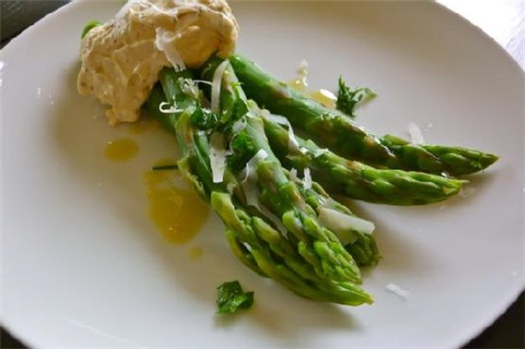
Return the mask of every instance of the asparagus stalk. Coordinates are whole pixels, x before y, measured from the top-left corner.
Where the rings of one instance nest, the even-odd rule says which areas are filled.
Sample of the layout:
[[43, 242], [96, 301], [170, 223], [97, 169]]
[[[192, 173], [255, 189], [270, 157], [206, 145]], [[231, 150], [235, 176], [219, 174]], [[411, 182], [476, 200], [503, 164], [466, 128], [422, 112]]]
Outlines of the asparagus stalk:
[[172, 70], [164, 70], [161, 75], [161, 80], [169, 102], [177, 106], [177, 112], [168, 114], [159, 112], [160, 104], [166, 100], [161, 88], [156, 86], [145, 106], [147, 111], [177, 135], [184, 158], [178, 162], [179, 168], [194, 187], [205, 199], [209, 200], [226, 225], [226, 236], [233, 252], [244, 264], [259, 274], [273, 278], [297, 294], [318, 301], [325, 301], [351, 305], [358, 305], [372, 302], [372, 298], [353, 283], [335, 281], [318, 276], [313, 267], [301, 257], [291, 243], [280, 233], [263, 219], [262, 215], [252, 208], [248, 208], [238, 200], [238, 194], [228, 192], [228, 185], [233, 184], [235, 188], [239, 188], [236, 178], [232, 174], [230, 168], [226, 169], [223, 183], [213, 183], [209, 159], [210, 149], [209, 136], [191, 122], [191, 116], [199, 109], [199, 99], [186, 94], [181, 86], [183, 80], [192, 77], [188, 72], [176, 72]]
[[[357, 230], [352, 230], [349, 234], [354, 236], [354, 242], [345, 245], [345, 249], [350, 253], [359, 266], [375, 266], [381, 258], [375, 239], [372, 234], [361, 232]], [[313, 181], [311, 189], [302, 189], [307, 202], [317, 213], [319, 216], [321, 208], [327, 205], [333, 209], [345, 215], [356, 216], [347, 207], [339, 203], [331, 198], [318, 183], [314, 182]]]
[[[264, 132], [263, 120], [260, 116], [261, 112], [255, 104], [247, 102], [243, 91], [235, 76], [229, 64], [222, 77], [222, 88], [220, 96], [221, 109], [226, 112], [221, 118], [227, 120], [224, 129], [230, 142], [230, 147], [234, 154], [230, 163], [235, 173], [241, 173], [245, 168], [246, 163], [256, 155], [262, 149], [267, 156], [254, 165], [257, 176], [256, 183], [260, 205], [269, 209], [271, 213], [279, 218], [292, 237], [301, 256], [313, 266], [317, 274], [327, 279], [343, 282], [350, 281], [357, 283], [361, 282], [358, 266], [351, 256], [344, 248], [335, 234], [317, 222], [317, 216], [315, 212], [306, 202], [295, 183], [289, 180], [279, 161], [273, 153]], [[218, 58], [213, 58], [202, 66], [202, 79], [212, 80], [217, 68], [223, 61]], [[244, 127], [234, 132], [234, 123], [243, 123]], [[247, 113], [235, 113], [240, 109]]]
[[[374, 237], [370, 234], [353, 230], [343, 233], [357, 238], [353, 243], [345, 244], [345, 249], [352, 254], [357, 252], [356, 261], [358, 265], [376, 265], [380, 257], [375, 241]], [[227, 113], [225, 119], [230, 119], [237, 102], [246, 100], [246, 97], [234, 73], [231, 69], [227, 69], [226, 73], [223, 77], [223, 89], [221, 97], [222, 109]], [[305, 190], [301, 185], [297, 187], [306, 201], [316, 213], [318, 215], [323, 203], [330, 203], [331, 208], [345, 215], [354, 216], [349, 209], [330, 198], [321, 186], [313, 181], [311, 189]], [[201, 74], [203, 78], [208, 80], [212, 78], [216, 69], [223, 61], [217, 58], [211, 58], [208, 62], [201, 67]], [[266, 111], [261, 111], [253, 101], [246, 102], [251, 107], [250, 118], [251, 122], [257, 119], [258, 122], [262, 121]], [[291, 180], [287, 170], [283, 168], [283, 172], [288, 176], [288, 180]], [[263, 135], [262, 131], [258, 134]]]
[[356, 124], [346, 115], [336, 110], [329, 109], [300, 92], [296, 91], [269, 75], [254, 63], [239, 55], [234, 55], [229, 59], [247, 94], [263, 107], [268, 109], [272, 112], [287, 117], [293, 126], [303, 131], [321, 146], [330, 148], [336, 153], [346, 158], [357, 159], [373, 166], [381, 166], [396, 169], [414, 170], [436, 174], [446, 173], [455, 176], [467, 175], [483, 170], [495, 162], [499, 158], [494, 155], [466, 148], [435, 145], [417, 145], [389, 135], [382, 137], [375, 136]]
[[266, 134], [274, 151], [279, 159], [286, 167], [300, 169], [308, 168], [312, 170], [314, 178], [322, 184], [324, 188], [334, 193], [343, 194], [349, 197], [370, 202], [397, 205], [420, 205], [438, 202], [446, 199], [460, 191], [464, 181], [449, 179], [436, 175], [419, 172], [409, 172], [401, 170], [377, 169], [359, 162], [345, 159], [326, 149], [321, 149], [311, 140], [305, 141], [299, 137], [295, 137], [298, 147], [289, 147], [293, 143], [287, 130], [270, 119], [266, 118], [264, 122]]

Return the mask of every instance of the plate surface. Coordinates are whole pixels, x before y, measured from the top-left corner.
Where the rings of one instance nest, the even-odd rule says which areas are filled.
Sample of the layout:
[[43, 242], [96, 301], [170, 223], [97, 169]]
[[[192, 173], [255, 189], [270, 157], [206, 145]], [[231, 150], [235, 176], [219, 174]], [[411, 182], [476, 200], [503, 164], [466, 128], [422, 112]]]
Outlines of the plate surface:
[[[135, 135], [127, 127], [109, 128], [101, 115], [101, 108], [94, 100], [78, 97], [75, 90], [80, 31], [89, 19], [109, 19], [119, 8], [119, 2], [88, 1], [72, 3], [36, 24], [1, 51], [2, 143], [2, 324], [33, 347], [426, 347], [458, 347], [491, 323], [513, 301], [524, 286], [523, 241], [524, 156], [523, 71], [494, 42], [464, 20], [431, 2], [236, 2], [232, 5], [243, 30], [238, 49], [283, 80], [290, 80], [303, 57], [310, 63], [310, 87], [334, 89], [337, 77], [342, 73], [351, 85], [371, 86], [380, 97], [360, 110], [358, 122], [376, 132], [405, 135], [410, 120], [420, 124], [427, 142], [469, 146], [501, 155], [501, 160], [483, 174], [469, 178], [476, 193], [467, 198], [455, 198], [445, 203], [412, 209], [352, 203], [361, 216], [377, 222], [377, 239], [384, 257], [378, 267], [365, 272], [365, 288], [377, 298], [374, 306], [351, 308], [310, 302], [295, 296], [276, 284], [252, 274], [232, 256], [223, 238], [221, 222], [212, 214], [194, 241], [180, 247], [165, 242], [148, 217], [143, 174], [155, 160], [177, 154], [175, 141], [159, 129]], [[256, 295], [255, 308], [234, 318], [215, 316], [215, 288], [224, 281], [237, 279]], [[116, 164], [103, 157], [106, 142], [124, 136], [135, 138], [140, 146], [139, 156], [129, 162]], [[408, 301], [384, 290], [388, 283], [395, 283], [410, 292]], [[189, 250], [198, 245], [204, 252], [200, 260], [190, 258]]]

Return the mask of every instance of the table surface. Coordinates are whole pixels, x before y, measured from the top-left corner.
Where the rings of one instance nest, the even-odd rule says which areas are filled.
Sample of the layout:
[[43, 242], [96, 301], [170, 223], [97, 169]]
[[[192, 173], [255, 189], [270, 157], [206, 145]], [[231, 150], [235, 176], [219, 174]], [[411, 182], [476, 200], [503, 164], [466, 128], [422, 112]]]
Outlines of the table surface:
[[[462, 16], [478, 27], [491, 37], [509, 53], [524, 70], [525, 68], [525, 0], [438, 0], [436, 1]], [[524, 294], [523, 292], [516, 302], [494, 324], [464, 347], [468, 348], [525, 348], [525, 309]], [[35, 0], [13, 1], [1, 0], [2, 9], [0, 18], [2, 38], [2, 46], [26, 27], [43, 16], [46, 12], [51, 11], [67, 2], [55, 0]], [[23, 21], [6, 21], [5, 17], [7, 13], [6, 8], [13, 8], [20, 2], [24, 3], [26, 14]], [[0, 342], [1, 348], [26, 348], [2, 328], [0, 335]]]

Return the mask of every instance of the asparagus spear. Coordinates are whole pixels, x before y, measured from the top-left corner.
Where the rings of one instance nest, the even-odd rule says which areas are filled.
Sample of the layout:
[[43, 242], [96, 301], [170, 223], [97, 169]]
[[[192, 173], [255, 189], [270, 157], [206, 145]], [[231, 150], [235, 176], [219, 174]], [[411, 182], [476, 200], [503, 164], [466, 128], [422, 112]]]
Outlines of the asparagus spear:
[[288, 131], [269, 118], [265, 118], [265, 125], [266, 134], [276, 155], [285, 166], [300, 170], [307, 168], [312, 170], [314, 178], [318, 181], [328, 190], [334, 193], [343, 194], [349, 197], [370, 202], [397, 205], [418, 205], [438, 202], [446, 199], [459, 192], [464, 181], [449, 179], [440, 176], [418, 172], [408, 172], [401, 170], [377, 169], [356, 161], [347, 160], [326, 149], [321, 149], [311, 140], [305, 141], [299, 137], [294, 137], [298, 147], [290, 147], [293, 142]]
[[[354, 236], [354, 242], [345, 245], [345, 249], [350, 253], [359, 266], [375, 266], [381, 258], [375, 239], [372, 234], [361, 232], [357, 230], [353, 230], [347, 233]], [[317, 213], [319, 216], [321, 208], [328, 206], [337, 211], [343, 214], [351, 216], [355, 216], [347, 207], [337, 202], [331, 198], [329, 196], [320, 185], [313, 181], [311, 189], [302, 189], [307, 202]]]
[[300, 92], [293, 90], [285, 84], [270, 76], [254, 63], [239, 55], [234, 55], [229, 59], [247, 94], [263, 107], [268, 108], [271, 112], [286, 116], [293, 126], [305, 132], [321, 146], [328, 147], [341, 156], [360, 160], [368, 164], [396, 169], [420, 171], [436, 174], [448, 173], [453, 176], [468, 175], [487, 168], [497, 160], [497, 156], [466, 148], [435, 145], [417, 145], [389, 135], [382, 137], [375, 136], [357, 125], [347, 116], [339, 111], [329, 109]]
[[[312, 182], [312, 188], [307, 190], [300, 186], [297, 187], [307, 202], [316, 212], [321, 207], [319, 204], [328, 202], [332, 203], [331, 208], [345, 215], [354, 216], [349, 210], [329, 197], [319, 184]], [[227, 70], [223, 79], [225, 88], [221, 96], [224, 111], [231, 111], [236, 101], [244, 101], [246, 98], [241, 88], [235, 75], [231, 70]], [[340, 234], [361, 237], [367, 236], [368, 238], [364, 240], [359, 239], [353, 244], [345, 245], [346, 250], [350, 251], [350, 245], [352, 245], [354, 249], [357, 245], [363, 251], [367, 253], [366, 259], [360, 259], [358, 265], [373, 265], [377, 263], [379, 256], [373, 237], [363, 232], [358, 232], [354, 230], [351, 232], [344, 232]], [[210, 79], [217, 66], [223, 61], [213, 57], [207, 64], [203, 65], [202, 71], [204, 79]], [[250, 116], [250, 120], [262, 120], [261, 115], [266, 115], [265, 111], [261, 111], [253, 101], [248, 102], [251, 109]], [[290, 178], [286, 169], [282, 171]], [[310, 201], [314, 196], [316, 200]]]
[[[224, 129], [230, 142], [230, 147], [234, 154], [231, 158], [230, 165], [235, 173], [240, 173], [245, 170], [245, 165], [261, 151], [267, 156], [253, 165], [257, 174], [255, 183], [258, 193], [255, 205], [261, 205], [266, 208], [280, 219], [295, 241], [300, 255], [314, 267], [318, 275], [330, 280], [360, 282], [360, 274], [357, 265], [350, 254], [346, 251], [334, 233], [318, 223], [316, 213], [306, 202], [302, 196], [296, 184], [288, 179], [280, 163], [273, 153], [264, 132], [263, 122], [258, 107], [252, 103], [247, 103], [244, 93], [233, 72], [227, 61], [227, 67], [222, 77], [222, 90], [220, 96], [221, 107], [224, 112], [221, 119], [227, 120]], [[223, 60], [214, 57], [202, 66], [202, 79], [211, 80]], [[243, 123], [243, 127], [239, 131], [232, 126], [237, 123]], [[242, 113], [236, 112], [243, 109]]]
[[299, 295], [315, 300], [332, 302], [350, 305], [358, 305], [372, 302], [371, 297], [354, 284], [349, 282], [339, 282], [317, 276], [315, 269], [301, 257], [288, 240], [264, 220], [262, 215], [252, 208], [247, 208], [236, 197], [235, 190], [233, 195], [227, 191], [229, 185], [233, 184], [235, 188], [240, 188], [230, 169], [226, 169], [223, 183], [213, 183], [209, 157], [210, 151], [209, 136], [197, 128], [191, 120], [194, 113], [198, 113], [199, 107], [198, 98], [185, 94], [181, 84], [192, 76], [187, 72], [176, 72], [172, 70], [166, 70], [161, 73], [161, 80], [170, 102], [177, 106], [176, 112], [169, 114], [160, 113], [159, 108], [165, 97], [160, 86], [155, 87], [145, 106], [147, 111], [177, 135], [184, 157], [179, 163], [179, 168], [190, 182], [205, 199], [209, 200], [226, 225], [226, 236], [233, 252], [243, 263], [261, 275], [271, 277]]
[[[345, 248], [349, 253], [357, 252], [358, 254], [356, 261], [358, 265], [376, 265], [380, 257], [375, 241], [372, 235], [362, 232], [354, 230], [348, 230], [351, 232], [342, 232], [341, 234], [355, 237], [355, 241], [351, 243], [345, 244]], [[232, 69], [227, 69], [223, 79], [223, 89], [221, 97], [222, 107], [226, 114], [225, 119], [230, 119], [232, 113], [235, 108], [237, 102], [247, 100]], [[318, 183], [312, 182], [312, 188], [307, 190], [300, 186], [297, 187], [309, 205], [315, 210], [318, 216], [323, 203], [330, 203], [330, 208], [344, 215], [354, 216], [349, 209], [330, 198]], [[212, 78], [216, 69], [223, 61], [217, 58], [211, 58], [208, 62], [201, 67], [201, 74], [203, 78], [208, 80]], [[247, 102], [251, 107], [251, 114], [249, 120], [254, 121], [255, 119], [264, 120], [260, 116], [265, 115], [265, 111], [261, 111], [253, 101]], [[283, 172], [290, 178], [288, 171], [283, 168]]]

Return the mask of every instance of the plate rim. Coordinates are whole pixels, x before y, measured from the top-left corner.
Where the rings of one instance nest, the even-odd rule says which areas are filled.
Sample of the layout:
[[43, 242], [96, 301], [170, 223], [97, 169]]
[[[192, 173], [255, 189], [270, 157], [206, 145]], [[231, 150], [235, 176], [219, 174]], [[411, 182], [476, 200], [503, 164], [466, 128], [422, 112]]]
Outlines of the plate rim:
[[[507, 290], [508, 294], [505, 298], [501, 298], [498, 303], [493, 304], [495, 310], [488, 319], [481, 319], [481, 321], [470, 323], [471, 327], [464, 327], [461, 335], [454, 338], [450, 338], [450, 347], [455, 348], [461, 348], [469, 342], [480, 335], [505, 313], [525, 290], [525, 278], [522, 276], [521, 287], [514, 290]], [[71, 2], [46, 15], [39, 20], [28, 27], [14, 38], [0, 50], [0, 61], [3, 61], [4, 55], [14, 51], [27, 40], [50, 20], [56, 17], [63, 16], [80, 4], [87, 2], [94, 2], [91, 0], [72, 0]], [[499, 54], [512, 62], [513, 70], [519, 71], [522, 77], [525, 78], [525, 68], [522, 68], [519, 64], [494, 38], [489, 35], [473, 22], [462, 16], [457, 12], [436, 1], [426, 1], [427, 4], [434, 7], [435, 11], [441, 11], [448, 16], [454, 16], [456, 20], [461, 21], [463, 26], [467, 26], [476, 31], [476, 35], [481, 37], [485, 40], [489, 39], [490, 45], [499, 52]], [[23, 325], [8, 324], [6, 314], [2, 312], [0, 316], [0, 323], [4, 329], [29, 348], [38, 347], [38, 340], [29, 340], [29, 336], [24, 332]], [[229, 0], [229, 2], [261, 2], [265, 1], [278, 2], [309, 2], [309, 0]], [[328, 1], [337, 2], [342, 0], [312, 0], [315, 1]], [[356, 2], [367, 2], [362, 0], [358, 0]], [[3, 143], [0, 137], [0, 144]], [[0, 155], [0, 165], [2, 157]], [[383, 1], [387, 3], [391, 1]]]

